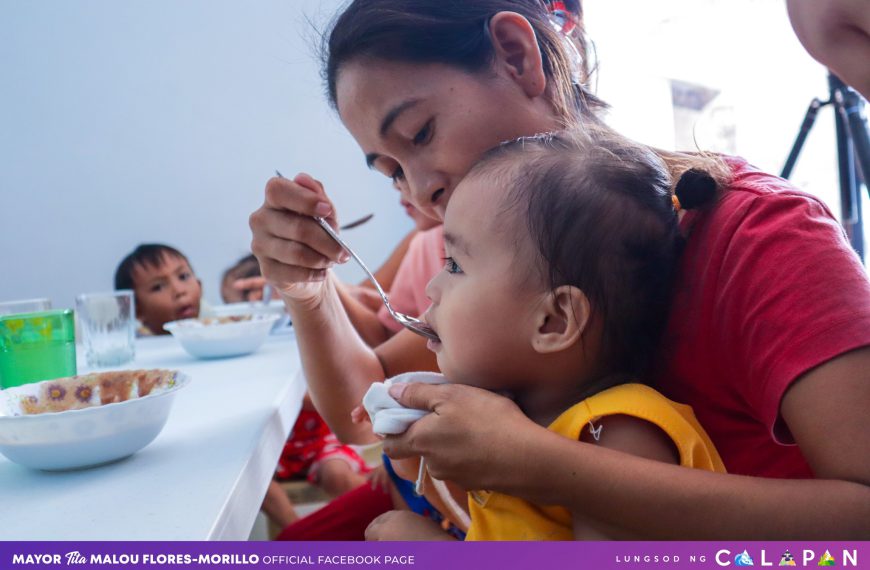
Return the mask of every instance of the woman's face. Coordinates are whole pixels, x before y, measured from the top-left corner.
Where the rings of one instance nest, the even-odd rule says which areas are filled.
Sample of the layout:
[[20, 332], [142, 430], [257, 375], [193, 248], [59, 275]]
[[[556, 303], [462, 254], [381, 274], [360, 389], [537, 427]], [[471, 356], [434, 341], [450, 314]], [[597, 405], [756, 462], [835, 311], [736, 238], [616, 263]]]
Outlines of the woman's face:
[[341, 118], [364, 152], [369, 166], [394, 179], [406, 199], [425, 215], [441, 220], [453, 190], [482, 154], [503, 141], [556, 129], [558, 125], [550, 104], [543, 96], [530, 97], [508, 73], [500, 71], [472, 74], [444, 64], [414, 64], [365, 59], [358, 59], [341, 66], [337, 82], [337, 103]]

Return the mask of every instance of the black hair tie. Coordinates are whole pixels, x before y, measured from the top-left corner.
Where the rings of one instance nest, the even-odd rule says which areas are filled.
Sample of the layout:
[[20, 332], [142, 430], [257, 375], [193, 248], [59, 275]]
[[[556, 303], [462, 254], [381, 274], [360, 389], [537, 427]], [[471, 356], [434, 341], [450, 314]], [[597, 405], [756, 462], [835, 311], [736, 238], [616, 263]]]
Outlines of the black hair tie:
[[680, 209], [694, 209], [705, 205], [711, 202], [716, 195], [717, 184], [714, 178], [705, 171], [693, 168], [683, 173], [676, 185], [674, 192]]

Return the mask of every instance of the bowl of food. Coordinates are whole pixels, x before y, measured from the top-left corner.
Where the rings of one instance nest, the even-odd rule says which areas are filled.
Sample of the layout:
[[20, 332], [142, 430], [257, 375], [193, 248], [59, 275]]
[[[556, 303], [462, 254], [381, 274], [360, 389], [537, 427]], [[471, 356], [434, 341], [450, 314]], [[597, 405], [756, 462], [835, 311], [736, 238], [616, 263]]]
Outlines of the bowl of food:
[[265, 305], [261, 302], [246, 302], [230, 303], [222, 305], [210, 306], [199, 316], [204, 317], [218, 317], [272, 314], [279, 316], [273, 325], [272, 331], [276, 333], [280, 329], [286, 329], [290, 324], [290, 317], [282, 300], [272, 300], [270, 303]]
[[138, 451], [155, 439], [166, 423], [176, 391], [189, 383], [189, 377], [178, 371], [166, 370], [126, 370], [94, 373], [28, 384], [0, 391], [0, 452], [10, 460], [27, 467], [44, 470], [67, 470], [103, 464], [126, 457]]
[[244, 355], [256, 351], [266, 340], [274, 324], [281, 316], [274, 314], [249, 314], [245, 315], [205, 317], [170, 322], [164, 325], [164, 329], [170, 332], [188, 353], [197, 358], [210, 359]]

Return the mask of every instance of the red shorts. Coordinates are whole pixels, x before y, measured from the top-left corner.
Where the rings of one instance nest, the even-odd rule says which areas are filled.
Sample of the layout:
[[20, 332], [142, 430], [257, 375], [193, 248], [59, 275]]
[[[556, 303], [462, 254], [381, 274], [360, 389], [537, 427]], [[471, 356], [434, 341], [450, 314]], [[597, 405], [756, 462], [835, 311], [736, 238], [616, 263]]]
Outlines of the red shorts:
[[278, 463], [276, 478], [282, 480], [297, 478], [306, 475], [309, 482], [316, 484], [318, 480], [318, 472], [323, 463], [330, 460], [342, 460], [349, 464], [354, 472], [365, 473], [370, 470], [362, 459], [351, 447], [340, 443], [321, 417], [316, 411], [302, 410], [286, 442]]

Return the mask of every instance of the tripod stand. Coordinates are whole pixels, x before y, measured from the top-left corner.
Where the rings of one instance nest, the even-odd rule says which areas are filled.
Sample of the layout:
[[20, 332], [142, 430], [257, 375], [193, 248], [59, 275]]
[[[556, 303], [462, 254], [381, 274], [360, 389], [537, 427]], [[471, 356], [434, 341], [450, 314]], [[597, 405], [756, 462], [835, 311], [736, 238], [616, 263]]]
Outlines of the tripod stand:
[[834, 75], [828, 72], [829, 96], [828, 101], [821, 101], [816, 98], [809, 105], [799, 132], [781, 173], [782, 178], [789, 177], [808, 134], [814, 123], [819, 110], [824, 106], [833, 105], [835, 110], [835, 118], [842, 222], [853, 247], [863, 261], [864, 254], [863, 214], [861, 204], [860, 187], [862, 179], [866, 185], [870, 174], [870, 138], [868, 134], [867, 120], [862, 114], [864, 102], [863, 98]]

